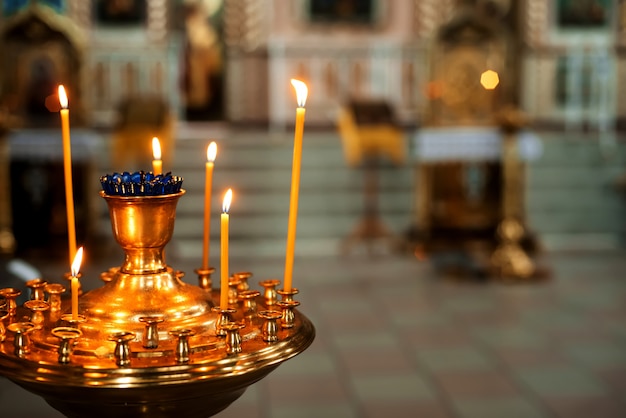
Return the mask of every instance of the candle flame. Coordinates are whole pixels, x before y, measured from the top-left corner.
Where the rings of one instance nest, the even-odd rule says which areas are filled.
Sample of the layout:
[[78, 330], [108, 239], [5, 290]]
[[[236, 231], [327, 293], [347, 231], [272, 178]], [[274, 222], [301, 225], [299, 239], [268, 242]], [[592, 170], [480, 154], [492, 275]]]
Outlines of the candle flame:
[[77, 251], [71, 266], [71, 274], [74, 278], [78, 276], [82, 260], [83, 252], [83, 247], [80, 247]]
[[156, 161], [161, 159], [161, 149], [159, 140], [157, 137], [153, 137], [152, 141], [153, 157]]
[[299, 80], [295, 79], [291, 79], [291, 83], [294, 88], [295, 88], [296, 92], [297, 102], [299, 107], [304, 107], [307, 97], [308, 93], [308, 89], [305, 83]]
[[228, 213], [229, 211], [232, 198], [232, 189], [228, 189], [228, 190], [225, 194], [223, 201], [223, 207], [222, 205], [223, 213]]
[[68, 107], [68, 98], [65, 89], [63, 85], [59, 85], [58, 87], [58, 91], [59, 101], [63, 109], [67, 109]]
[[207, 148], [207, 161], [213, 163], [215, 160], [217, 152], [217, 146], [215, 142], [211, 142]]

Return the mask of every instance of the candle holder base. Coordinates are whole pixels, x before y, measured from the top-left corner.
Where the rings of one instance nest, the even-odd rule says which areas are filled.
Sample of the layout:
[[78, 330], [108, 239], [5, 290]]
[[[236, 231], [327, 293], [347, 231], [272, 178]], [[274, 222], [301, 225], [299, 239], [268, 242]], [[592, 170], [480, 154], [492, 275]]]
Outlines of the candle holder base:
[[[18, 318], [28, 318], [34, 313], [25, 306], [17, 306], [15, 299], [21, 292], [17, 289], [0, 289], [7, 312], [0, 315], [1, 320], [9, 325], [0, 346], [0, 374], [26, 389], [44, 398], [47, 403], [68, 417], [123, 418], [183, 416], [187, 418], [205, 418], [221, 411], [243, 394], [247, 387], [261, 379], [285, 361], [304, 351], [314, 341], [315, 329], [305, 316], [293, 310], [293, 327], [278, 332], [279, 339], [270, 345], [264, 340], [262, 322], [255, 312], [217, 308], [221, 292], [181, 282], [182, 274], [164, 263], [163, 249], [171, 237], [175, 216], [175, 204], [183, 192], [167, 195], [134, 197], [106, 195], [115, 239], [125, 252], [125, 259], [121, 267], [107, 271], [101, 287], [92, 290], [79, 297], [79, 316], [72, 318], [70, 298], [62, 299], [58, 311], [45, 313], [40, 324], [20, 323]], [[261, 311], [271, 309], [257, 291], [254, 303]], [[69, 325], [66, 338], [55, 337], [52, 330]], [[246, 324], [236, 332], [228, 323]], [[227, 334], [222, 338], [215, 334], [220, 328]], [[157, 320], [158, 330], [152, 326]]]

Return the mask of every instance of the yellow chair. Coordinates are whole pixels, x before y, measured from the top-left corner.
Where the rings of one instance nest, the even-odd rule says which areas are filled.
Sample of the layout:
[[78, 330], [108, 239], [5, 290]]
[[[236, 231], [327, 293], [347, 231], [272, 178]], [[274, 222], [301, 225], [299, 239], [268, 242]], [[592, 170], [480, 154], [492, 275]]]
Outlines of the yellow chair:
[[353, 167], [363, 163], [365, 159], [386, 157], [396, 165], [403, 165], [406, 160], [406, 155], [403, 131], [395, 124], [390, 107], [385, 101], [354, 101], [341, 110], [338, 121], [338, 126], [342, 142], [345, 158], [348, 165]]
[[386, 240], [389, 244], [393, 244], [393, 235], [383, 222], [380, 216], [378, 205], [378, 165], [381, 159], [386, 158], [396, 165], [402, 165], [406, 159], [405, 145], [403, 132], [394, 122], [390, 106], [385, 101], [351, 101], [348, 106], [341, 110], [338, 121], [338, 128], [342, 141], [344, 156], [348, 165], [352, 167], [361, 166], [364, 170], [364, 205], [362, 217], [353, 230], [345, 239], [342, 245], [342, 249], [345, 253], [357, 242], [365, 242], [368, 246], [368, 251], [372, 250], [371, 244], [380, 239]]
[[112, 135], [113, 145], [113, 153], [112, 168], [117, 171], [151, 171], [152, 149], [152, 137], [158, 137], [161, 147], [164, 172], [168, 172], [173, 160], [174, 142], [173, 131], [174, 121], [168, 105], [162, 98], [154, 96], [140, 96], [128, 98], [121, 103], [118, 110], [118, 120]]

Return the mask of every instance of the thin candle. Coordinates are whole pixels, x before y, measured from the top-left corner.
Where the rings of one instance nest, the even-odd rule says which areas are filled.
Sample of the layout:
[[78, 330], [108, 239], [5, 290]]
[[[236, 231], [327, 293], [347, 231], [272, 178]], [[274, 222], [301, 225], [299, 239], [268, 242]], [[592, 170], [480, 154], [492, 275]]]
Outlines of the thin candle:
[[63, 152], [65, 188], [66, 206], [67, 225], [68, 231], [69, 261], [71, 264], [76, 252], [76, 234], [72, 174], [72, 165], [69, 118], [68, 99], [65, 89], [63, 85], [58, 85], [58, 94], [61, 107], [60, 114], [61, 120]]
[[292, 286], [293, 267], [294, 261], [298, 205], [301, 164], [303, 131], [305, 115], [305, 103], [307, 98], [308, 90], [306, 84], [298, 80], [292, 79], [291, 82], [296, 91], [297, 101], [296, 117], [294, 139], [291, 188], [290, 201], [290, 209], [289, 213], [286, 252], [284, 283], [284, 290], [290, 291]]
[[204, 226], [203, 249], [202, 269], [208, 269], [209, 263], [210, 248], [209, 244], [210, 236], [210, 226], [212, 179], [214, 164], [217, 152], [217, 146], [215, 142], [211, 142], [207, 148], [207, 161], [205, 164], [205, 190], [204, 213]]
[[77, 252], [71, 265], [71, 307], [72, 319], [77, 321], [78, 317], [78, 301], [79, 285], [78, 276], [82, 259], [83, 251], [83, 247], [80, 247]]
[[229, 287], [228, 283], [229, 271], [229, 262], [228, 264], [229, 256], [229, 211], [232, 198], [232, 190], [229, 188], [224, 197], [223, 202], [221, 218], [221, 270], [220, 309], [228, 309], [228, 295]]
[[161, 148], [159, 140], [157, 137], [153, 137], [152, 139], [153, 161], [152, 159], [153, 174], [155, 175], [162, 174], [162, 165]]

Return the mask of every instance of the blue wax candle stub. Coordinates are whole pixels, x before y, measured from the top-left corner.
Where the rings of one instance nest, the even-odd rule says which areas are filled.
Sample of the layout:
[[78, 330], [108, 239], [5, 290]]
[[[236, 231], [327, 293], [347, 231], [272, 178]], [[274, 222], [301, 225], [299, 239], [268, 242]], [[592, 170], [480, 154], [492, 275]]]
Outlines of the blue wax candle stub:
[[151, 172], [140, 171], [132, 173], [127, 172], [107, 174], [99, 178], [104, 192], [108, 195], [129, 196], [157, 196], [178, 193], [182, 187], [183, 178], [181, 177], [172, 175], [171, 172], [155, 175]]

